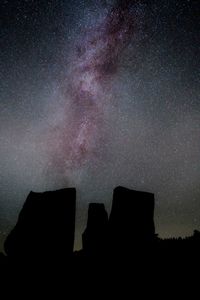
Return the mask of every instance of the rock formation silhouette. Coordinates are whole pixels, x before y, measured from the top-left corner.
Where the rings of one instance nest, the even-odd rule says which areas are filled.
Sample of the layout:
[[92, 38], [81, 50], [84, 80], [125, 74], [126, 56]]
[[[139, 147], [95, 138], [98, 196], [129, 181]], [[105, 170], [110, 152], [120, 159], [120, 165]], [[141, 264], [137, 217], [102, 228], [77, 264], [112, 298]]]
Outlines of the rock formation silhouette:
[[21, 211], [16, 225], [7, 238], [4, 245], [5, 252], [10, 257], [18, 259], [18, 258], [31, 260], [38, 259], [46, 260], [51, 258], [51, 262], [55, 258], [67, 257], [73, 253], [74, 236], [75, 226], [75, 216], [76, 196], [76, 192], [75, 188], [68, 188], [55, 191], [51, 191], [42, 193], [36, 193], [31, 191], [27, 198]]
[[[83, 242], [83, 250], [73, 252], [75, 225], [76, 189], [72, 188], [49, 192], [39, 193], [30, 192], [20, 214], [16, 225], [7, 238], [5, 244], [5, 251], [7, 255], [0, 254], [0, 262], [1, 272], [9, 286], [6, 292], [16, 284], [20, 289], [20, 296], [27, 286], [29, 291], [37, 290], [38, 297], [42, 287], [45, 295], [52, 297], [52, 290], [55, 291], [56, 299], [62, 298], [64, 292], [66, 297], [73, 293], [74, 297], [81, 290], [88, 298], [88, 293], [94, 288], [93, 298], [98, 290], [98, 295], [103, 298], [107, 296], [108, 285], [113, 295], [119, 296], [119, 289], [122, 288], [124, 298], [124, 291], [128, 291], [127, 298], [134, 292], [134, 299], [137, 287], [140, 294], [144, 290], [148, 290], [148, 298], [151, 287], [153, 297], [155, 293], [155, 283], [163, 284], [166, 290], [166, 283], [171, 286], [176, 283], [177, 277], [181, 278], [181, 289], [187, 274], [191, 277], [192, 272], [197, 273], [200, 267], [200, 232], [195, 230], [193, 236], [182, 239], [160, 239], [155, 233], [154, 218], [154, 194], [136, 191], [120, 186], [114, 189], [112, 207], [109, 219], [103, 203], [93, 203], [89, 204], [87, 226], [82, 236]], [[58, 297], [59, 290], [62, 296]]]
[[82, 238], [83, 250], [91, 253], [93, 252], [106, 250], [107, 243], [108, 223], [108, 215], [105, 209], [105, 208], [104, 204], [100, 203], [91, 203], [89, 204], [88, 215], [87, 226], [82, 236]]
[[112, 242], [112, 247], [117, 248], [126, 249], [135, 246], [135, 243], [141, 241], [141, 242], [148, 241], [152, 240], [155, 236], [154, 215], [154, 194], [150, 193], [132, 190], [124, 187], [119, 186], [114, 189], [113, 196], [113, 200], [111, 212], [109, 220], [109, 239], [111, 244]]

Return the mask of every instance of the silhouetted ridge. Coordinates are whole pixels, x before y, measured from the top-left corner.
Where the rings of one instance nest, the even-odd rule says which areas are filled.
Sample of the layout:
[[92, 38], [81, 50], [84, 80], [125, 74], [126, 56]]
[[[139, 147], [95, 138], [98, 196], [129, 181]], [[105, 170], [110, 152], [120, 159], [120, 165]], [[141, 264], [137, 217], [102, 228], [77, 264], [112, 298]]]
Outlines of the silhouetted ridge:
[[72, 254], [74, 242], [75, 220], [76, 194], [75, 188], [68, 188], [55, 191], [50, 191], [42, 193], [36, 193], [31, 191], [27, 198], [21, 211], [16, 225], [7, 238], [4, 245], [5, 251], [8, 256], [15, 257], [32, 258], [30, 257], [39, 258], [46, 258], [51, 256], [51, 261], [56, 255], [59, 258]]
[[113, 200], [111, 212], [109, 220], [109, 236], [112, 243], [114, 247], [127, 247], [133, 246], [135, 241], [142, 240], [140, 241], [145, 241], [153, 239], [155, 235], [154, 216], [154, 194], [150, 193], [132, 190], [124, 187], [119, 186], [114, 189], [113, 196]]
[[106, 240], [108, 228], [108, 215], [105, 209], [105, 208], [104, 204], [98, 203], [90, 203], [89, 205], [87, 226], [82, 236], [83, 248], [83, 250], [90, 251], [101, 251], [105, 248], [106, 244]]
[[162, 269], [166, 270], [176, 264], [176, 268], [181, 265], [182, 261], [187, 258], [188, 265], [196, 264], [197, 259], [199, 262], [200, 238], [200, 232], [195, 230], [193, 236], [183, 239], [167, 239], [163, 240], [155, 235], [154, 216], [154, 194], [132, 190], [121, 186], [114, 188], [113, 195], [113, 201], [109, 219], [103, 203], [93, 203], [89, 204], [87, 226], [82, 236], [83, 244], [83, 250], [73, 253], [75, 225], [76, 193], [75, 188], [71, 188], [48, 192], [40, 193], [30, 192], [21, 211], [16, 225], [7, 238], [4, 246], [7, 256], [0, 255], [0, 264], [5, 268], [16, 270], [24, 268], [24, 274], [33, 270], [43, 269], [46, 275], [58, 274], [58, 270], [67, 270], [68, 274], [76, 280], [78, 274], [85, 274], [85, 269], [90, 275], [90, 280], [101, 270], [105, 276], [105, 269], [107, 268], [109, 278], [116, 275], [120, 267], [124, 268], [132, 266], [136, 272], [142, 269], [144, 273], [152, 268], [157, 268], [158, 275], [160, 270], [160, 262], [162, 262]]

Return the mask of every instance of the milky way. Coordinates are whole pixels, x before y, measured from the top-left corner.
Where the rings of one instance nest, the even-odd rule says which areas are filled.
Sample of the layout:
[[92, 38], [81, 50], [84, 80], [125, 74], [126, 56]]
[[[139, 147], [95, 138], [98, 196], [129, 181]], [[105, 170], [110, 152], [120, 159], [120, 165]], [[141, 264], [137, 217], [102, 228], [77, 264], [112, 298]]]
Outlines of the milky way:
[[98, 1], [66, 0], [32, 1], [14, 0], [1, 2], [1, 18], [0, 89], [1, 94], [0, 109], [0, 248], [3, 240], [16, 221], [18, 213], [26, 197], [30, 190], [41, 191], [72, 186], [77, 186], [76, 248], [81, 247], [81, 236], [86, 222], [88, 202], [104, 202], [109, 213], [113, 188], [117, 185], [123, 185], [135, 189], [154, 192], [156, 201], [155, 217], [156, 231], [162, 236], [190, 235], [193, 229], [200, 229], [200, 96], [199, 14], [199, 0], [178, 0]]
[[65, 80], [63, 89], [65, 94], [67, 104], [65, 109], [70, 111], [72, 115], [71, 123], [67, 122], [67, 129], [64, 123], [61, 128], [58, 128], [59, 133], [59, 153], [53, 153], [54, 160], [53, 161], [66, 175], [75, 168], [80, 168], [89, 159], [97, 154], [97, 148], [99, 144], [105, 142], [101, 130], [104, 120], [104, 113], [103, 106], [108, 102], [112, 92], [112, 84], [113, 78], [117, 73], [119, 60], [123, 51], [133, 37], [137, 29], [137, 6], [133, 5], [133, 1], [118, 1], [114, 7], [106, 10], [97, 24], [94, 23], [92, 27], [86, 27], [74, 43], [72, 50], [68, 74]]

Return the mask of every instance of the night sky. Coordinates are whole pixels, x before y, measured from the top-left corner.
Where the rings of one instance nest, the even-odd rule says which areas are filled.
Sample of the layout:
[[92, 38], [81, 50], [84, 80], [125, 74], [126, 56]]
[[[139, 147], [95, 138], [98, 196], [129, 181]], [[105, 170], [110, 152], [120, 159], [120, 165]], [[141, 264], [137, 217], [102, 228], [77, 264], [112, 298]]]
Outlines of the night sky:
[[154, 192], [156, 201], [155, 218], [156, 231], [162, 237], [191, 235], [194, 229], [200, 229], [200, 35], [200, 1], [190, 0], [92, 1], [52, 1], [34, 0], [6, 1], [2, 0], [0, 11], [0, 187], [0, 251], [6, 236], [15, 223], [19, 212], [30, 190], [37, 191], [51, 190], [73, 186], [77, 187], [76, 249], [81, 248], [81, 234], [84, 228], [87, 216], [87, 207], [89, 202], [104, 202], [110, 212], [113, 187], [123, 185], [134, 189]]

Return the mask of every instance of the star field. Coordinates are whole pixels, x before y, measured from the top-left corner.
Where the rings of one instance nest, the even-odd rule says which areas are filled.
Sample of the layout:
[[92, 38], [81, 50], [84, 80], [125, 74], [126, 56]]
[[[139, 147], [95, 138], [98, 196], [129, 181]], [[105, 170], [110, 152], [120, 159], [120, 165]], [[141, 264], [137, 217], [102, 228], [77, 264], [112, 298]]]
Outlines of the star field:
[[120, 184], [136, 189], [154, 192], [156, 199], [155, 219], [157, 232], [163, 237], [170, 236], [188, 235], [200, 227], [200, 90], [199, 16], [200, 8], [199, 2], [194, 0], [158, 1], [154, 0], [148, 1], [66, 1], [1, 1], [0, 105], [0, 239], [1, 247], [5, 237], [16, 221], [17, 215], [27, 195], [30, 190], [40, 191], [71, 186], [77, 187], [76, 249], [81, 246], [81, 234], [84, 228], [87, 215], [87, 206], [90, 201], [104, 201], [109, 211], [111, 203], [113, 187]]

